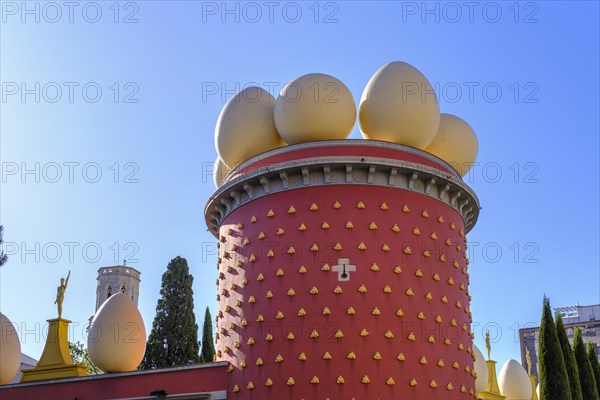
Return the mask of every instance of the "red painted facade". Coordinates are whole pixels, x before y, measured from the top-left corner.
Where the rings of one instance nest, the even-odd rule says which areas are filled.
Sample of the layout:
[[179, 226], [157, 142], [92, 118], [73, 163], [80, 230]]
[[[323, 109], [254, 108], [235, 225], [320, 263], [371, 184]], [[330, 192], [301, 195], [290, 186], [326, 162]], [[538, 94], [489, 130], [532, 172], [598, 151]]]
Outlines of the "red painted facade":
[[[465, 227], [461, 214], [454, 208], [431, 196], [397, 188], [368, 185], [362, 184], [306, 185], [300, 188], [268, 194], [240, 206], [226, 216], [220, 226], [218, 349], [221, 360], [231, 362], [228, 398], [248, 400], [283, 399], [456, 400], [473, 398], [474, 382], [470, 322]], [[342, 257], [357, 267], [348, 281], [338, 281], [338, 273], [331, 271]], [[321, 152], [330, 155], [348, 151], [340, 148], [328, 148]], [[288, 153], [276, 155], [278, 162], [290, 162]], [[402, 159], [403, 153], [396, 150], [393, 159]], [[390, 149], [379, 155], [389, 158]], [[415, 154], [409, 154], [410, 161], [415, 163]]]
[[0, 400], [100, 400], [145, 397], [154, 391], [163, 390], [170, 395], [222, 391], [227, 387], [226, 363], [215, 363], [185, 367], [134, 372], [130, 373], [108, 374], [87, 377], [35, 382], [32, 383], [0, 386]]

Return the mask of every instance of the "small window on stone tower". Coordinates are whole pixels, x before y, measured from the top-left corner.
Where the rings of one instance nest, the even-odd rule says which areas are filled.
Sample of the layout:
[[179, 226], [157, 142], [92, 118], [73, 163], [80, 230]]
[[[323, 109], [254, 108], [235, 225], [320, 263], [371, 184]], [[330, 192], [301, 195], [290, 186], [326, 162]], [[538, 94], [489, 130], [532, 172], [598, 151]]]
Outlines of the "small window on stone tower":
[[125, 285], [122, 285], [121, 290], [122, 293], [126, 293], [126, 289]]
[[112, 287], [110, 284], [108, 287], [107, 294], [107, 298], [109, 298], [112, 294]]

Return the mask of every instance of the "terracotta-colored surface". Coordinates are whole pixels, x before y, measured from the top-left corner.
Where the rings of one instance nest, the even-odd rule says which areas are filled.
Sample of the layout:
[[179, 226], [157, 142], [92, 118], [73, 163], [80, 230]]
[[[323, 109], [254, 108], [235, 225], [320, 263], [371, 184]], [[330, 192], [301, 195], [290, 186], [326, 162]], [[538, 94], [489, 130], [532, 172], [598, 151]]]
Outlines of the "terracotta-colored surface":
[[0, 399], [21, 400], [31, 400], [35, 399], [52, 400], [78, 399], [83, 400], [101, 400], [148, 396], [152, 391], [163, 390], [169, 395], [189, 393], [208, 392], [226, 390], [228, 377], [226, 371], [227, 366], [223, 363], [216, 363], [187, 367], [155, 370], [151, 371], [101, 375], [78, 378], [21, 384], [4, 386], [0, 387]]
[[[357, 185], [329, 185], [288, 191], [257, 199], [232, 212], [222, 223], [220, 233], [218, 348], [220, 360], [232, 362], [229, 396], [233, 399], [399, 399], [469, 399], [474, 388], [472, 368], [467, 265], [463, 221], [454, 209], [433, 198], [400, 189]], [[338, 258], [348, 258], [357, 269], [347, 282], [339, 282], [337, 273], [327, 270], [338, 263]], [[348, 307], [354, 308], [355, 315], [348, 315]], [[310, 338], [313, 330], [318, 332], [318, 338]], [[405, 361], [396, 359], [401, 352]], [[376, 306], [380, 315], [372, 315]], [[360, 336], [364, 328], [369, 336]], [[363, 284], [367, 292], [358, 291]], [[352, 351], [356, 359], [347, 358]], [[307, 360], [298, 359], [303, 352]], [[349, 220], [354, 228], [346, 228]], [[366, 375], [370, 383], [362, 383]], [[306, 315], [297, 315], [302, 308]], [[396, 315], [401, 308], [404, 316]], [[415, 340], [408, 339], [412, 332]]]

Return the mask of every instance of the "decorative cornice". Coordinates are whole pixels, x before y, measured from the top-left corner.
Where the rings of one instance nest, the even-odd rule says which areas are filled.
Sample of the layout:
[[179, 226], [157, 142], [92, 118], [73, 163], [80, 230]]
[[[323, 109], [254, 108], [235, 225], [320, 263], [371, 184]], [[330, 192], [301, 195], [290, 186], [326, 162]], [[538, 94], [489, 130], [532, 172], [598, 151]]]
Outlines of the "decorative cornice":
[[[252, 170], [245, 174], [236, 175], [236, 171], [241, 170], [258, 161], [256, 157], [242, 164], [231, 173], [228, 180], [214, 193], [205, 206], [205, 217], [207, 225], [212, 233], [218, 238], [218, 229], [224, 218], [236, 209], [254, 200], [273, 194], [291, 190], [315, 186], [340, 185], [362, 185], [394, 188], [415, 192], [441, 201], [455, 209], [463, 218], [467, 233], [474, 226], [479, 214], [479, 200], [470, 187], [465, 184], [459, 176], [423, 164], [387, 158], [362, 156], [322, 156], [324, 157], [305, 158], [272, 164]], [[423, 156], [427, 153], [411, 148], [413, 153]], [[291, 151], [291, 145], [284, 148]], [[403, 152], [407, 147], [401, 146]], [[385, 142], [377, 142], [379, 146]], [[272, 155], [272, 151], [264, 154]], [[281, 148], [275, 151], [283, 152]]]
[[424, 158], [445, 168], [455, 177], [460, 178], [460, 176], [450, 164], [438, 157], [424, 151], [412, 147], [384, 141], [359, 139], [344, 139], [342, 140], [331, 140], [315, 141], [286, 146], [278, 148], [262, 153], [251, 158], [236, 166], [225, 178], [223, 182], [225, 183], [230, 179], [240, 173], [244, 173], [249, 167], [256, 164], [260, 165], [262, 161], [280, 155], [295, 151], [328, 147], [351, 147], [389, 149], [400, 151], [404, 153], [418, 156]]

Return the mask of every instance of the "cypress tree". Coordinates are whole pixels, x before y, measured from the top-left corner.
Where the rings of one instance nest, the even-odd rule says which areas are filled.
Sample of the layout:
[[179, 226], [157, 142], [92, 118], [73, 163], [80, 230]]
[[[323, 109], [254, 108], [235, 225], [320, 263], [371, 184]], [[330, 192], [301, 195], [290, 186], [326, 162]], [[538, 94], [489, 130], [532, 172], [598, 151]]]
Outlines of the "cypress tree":
[[2, 225], [0, 225], [0, 266], [4, 265], [7, 261], [8, 256], [5, 254], [2, 248], [3, 238], [3, 229], [4, 229]]
[[556, 316], [556, 329], [564, 360], [569, 381], [569, 383], [572, 400], [583, 400], [577, 364], [568, 339], [561, 315], [560, 314]]
[[576, 328], [573, 343], [573, 350], [578, 366], [582, 392], [584, 400], [600, 400], [600, 397], [597, 390], [595, 378], [590, 361], [586, 353], [585, 347], [583, 342], [580, 328]]
[[202, 341], [200, 361], [203, 362], [213, 362], [215, 354], [215, 349], [213, 341], [212, 319], [209, 308], [206, 306], [203, 329], [202, 337]]
[[587, 343], [587, 354], [594, 373], [597, 387], [597, 388], [600, 393], [600, 363], [598, 360], [598, 352], [596, 344], [591, 341]]
[[572, 400], [568, 381], [568, 377], [562, 352], [552, 315], [549, 299], [544, 295], [542, 317], [540, 325], [539, 336], [539, 374], [540, 396], [541, 400]]
[[162, 285], [154, 319], [152, 330], [148, 339], [145, 356], [140, 369], [151, 369], [167, 367], [191, 365], [199, 362], [198, 326], [195, 319], [193, 301], [192, 276], [189, 272], [189, 268], [186, 259], [178, 256], [170, 261], [165, 272], [162, 277]]

